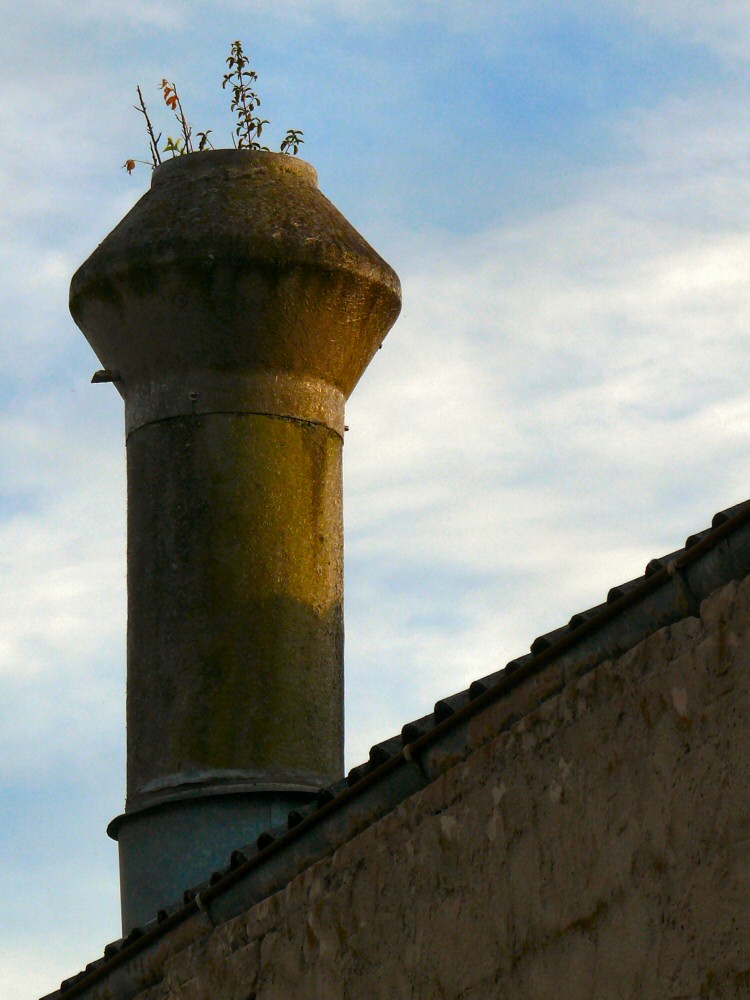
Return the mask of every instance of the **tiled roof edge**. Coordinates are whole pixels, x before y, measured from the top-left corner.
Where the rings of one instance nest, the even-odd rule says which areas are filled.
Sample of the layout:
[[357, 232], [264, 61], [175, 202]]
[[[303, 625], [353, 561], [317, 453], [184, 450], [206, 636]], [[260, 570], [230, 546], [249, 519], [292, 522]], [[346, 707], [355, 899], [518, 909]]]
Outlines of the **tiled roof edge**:
[[[127, 1000], [153, 983], [153, 971], [163, 937], [172, 931], [182, 948], [205, 933], [206, 921], [215, 926], [241, 913], [288, 883], [292, 878], [368, 826], [436, 778], [446, 767], [464, 758], [479, 746], [469, 724], [481, 713], [534, 678], [541, 679], [554, 672], [535, 692], [529, 710], [560, 690], [569, 679], [627, 651], [658, 630], [699, 612], [700, 602], [724, 584], [750, 574], [750, 500], [714, 515], [711, 529], [689, 537], [684, 548], [649, 562], [644, 576], [610, 590], [606, 603], [573, 616], [569, 624], [534, 640], [531, 653], [511, 661], [503, 670], [474, 682], [467, 690], [436, 702], [435, 713], [404, 726], [401, 735], [373, 746], [368, 763], [352, 769], [347, 779], [319, 793], [317, 803], [289, 814], [288, 827], [263, 833], [256, 844], [233, 852], [228, 868], [215, 872], [207, 883], [186, 891], [184, 904], [159, 913], [156, 921], [105, 948], [105, 955], [42, 1000], [96, 999], [96, 984], [107, 978], [107, 996]], [[510, 714], [501, 729], [511, 725], [519, 716]]]

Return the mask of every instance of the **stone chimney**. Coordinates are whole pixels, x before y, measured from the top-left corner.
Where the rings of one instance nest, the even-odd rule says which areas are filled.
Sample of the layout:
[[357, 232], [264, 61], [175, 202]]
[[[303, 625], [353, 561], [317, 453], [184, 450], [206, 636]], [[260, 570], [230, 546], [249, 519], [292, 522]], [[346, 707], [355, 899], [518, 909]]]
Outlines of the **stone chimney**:
[[342, 456], [344, 404], [400, 311], [400, 284], [394, 272], [319, 191], [313, 167], [288, 155], [221, 149], [177, 158], [155, 168], [150, 190], [78, 270], [71, 283], [70, 311], [104, 367], [93, 380], [113, 382], [125, 401], [128, 487], [127, 793], [125, 813], [111, 822], [108, 833], [119, 842], [123, 930], [145, 924], [227, 860], [232, 849], [250, 841], [343, 773], [343, 617]]

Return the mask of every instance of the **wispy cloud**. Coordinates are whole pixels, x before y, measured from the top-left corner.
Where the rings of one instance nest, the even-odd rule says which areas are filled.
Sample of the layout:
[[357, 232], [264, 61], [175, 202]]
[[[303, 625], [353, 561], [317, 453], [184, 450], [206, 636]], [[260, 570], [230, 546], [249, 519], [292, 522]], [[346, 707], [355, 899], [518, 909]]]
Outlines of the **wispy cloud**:
[[713, 50], [721, 56], [743, 64], [750, 59], [750, 10], [744, 0], [663, 0], [657, 4], [645, 0], [625, 0], [623, 7], [653, 27], [677, 37]]
[[[7, 28], [16, 32], [25, 27], [35, 26], [39, 39], [49, 39], [57, 26], [81, 25], [87, 27], [116, 27], [121, 30], [131, 28], [154, 28], [172, 32], [184, 25], [186, 18], [201, 5], [195, 0], [80, 0], [74, 5], [68, 4], [63, 0], [35, 0], [34, 5], [19, 6], [9, 11], [5, 22]], [[44, 31], [39, 30], [43, 24]]]
[[[746, 497], [750, 427], [747, 283], [750, 257], [749, 89], [735, 69], [749, 52], [746, 8], [734, 3], [594, 4], [583, 0], [565, 10], [609, 16], [677, 43], [703, 46], [732, 69], [726, 81], [694, 80], [681, 90], [600, 110], [607, 166], [567, 160], [578, 180], [552, 177], [553, 197], [524, 201], [511, 222], [497, 222], [504, 165], [491, 150], [478, 168], [477, 198], [492, 202], [471, 235], [453, 224], [468, 198], [457, 157], [440, 159], [439, 196], [409, 215], [423, 221], [404, 232], [387, 198], [369, 206], [357, 171], [326, 192], [378, 226], [404, 282], [404, 314], [352, 397], [346, 446], [348, 763], [359, 763], [371, 746], [448, 694], [523, 652], [534, 637], [605, 597], [608, 587], [642, 572], [647, 559], [682, 543], [685, 533], [706, 526], [712, 512]], [[202, 3], [63, 3], [45, 0], [7, 14], [7, 36], [31, 39], [41, 20], [51, 27], [39, 44], [55, 63], [56, 114], [47, 117], [43, 156], [28, 139], [40, 113], [40, 97], [27, 81], [22, 47], [7, 59], [2, 95], [3, 242], [0, 248], [4, 333], [0, 346], [0, 573], [3, 781], [14, 797], [8, 812], [64, 848], [70, 861], [57, 872], [71, 911], [88, 918], [63, 933], [64, 920], [45, 898], [52, 876], [23, 859], [17, 865], [21, 897], [39, 906], [0, 958], [0, 975], [15, 1000], [55, 987], [37, 958], [50, 949], [23, 936], [53, 927], [60, 977], [101, 952], [104, 909], [116, 920], [116, 886], [90, 858], [93, 843], [109, 850], [102, 828], [121, 803], [125, 580], [124, 465], [120, 403], [111, 387], [87, 387], [95, 362], [66, 313], [70, 273], [146, 186], [115, 174], [128, 150], [140, 148], [140, 119], [129, 108], [129, 89], [155, 51], [142, 55], [141, 38], [160, 49], [200, 62], [203, 34], [221, 18], [229, 40], [259, 13], [296, 41], [292, 57], [313, 49], [331, 23], [397, 31], [409, 25], [493, 44], [506, 24], [542, 23], [544, 5], [480, 3], [216, 3], [209, 26]], [[372, 80], [408, 73], [384, 46], [373, 45]], [[424, 116], [451, 112], [450, 101], [415, 87], [407, 91]], [[334, 140], [349, 150], [352, 133], [366, 128], [354, 103]], [[397, 161], [368, 147], [372, 183]], [[530, 144], [524, 169], [552, 171]], [[85, 873], [68, 885], [63, 869]]]
[[[348, 588], [350, 739], [352, 760], [363, 756], [375, 736], [369, 690], [382, 668], [384, 644], [405, 678], [407, 715], [428, 711], [433, 701], [523, 652], [536, 635], [564, 623], [571, 613], [604, 600], [609, 587], [641, 573], [648, 559], [683, 543], [684, 534], [706, 526], [715, 510], [739, 501], [747, 490], [744, 467], [750, 439], [750, 407], [746, 390], [750, 369], [744, 338], [750, 318], [746, 289], [750, 275], [750, 235], [745, 222], [747, 182], [736, 178], [722, 191], [728, 164], [739, 165], [747, 143], [742, 132], [726, 129], [721, 155], [710, 159], [693, 152], [709, 145], [716, 124], [708, 116], [675, 114], [672, 101], [629, 123], [648, 155], [642, 162], [600, 175], [588, 197], [518, 226], [421, 245], [403, 269], [405, 313], [349, 404], [351, 431], [346, 448], [348, 555], [358, 566]], [[383, 713], [396, 730], [406, 718], [403, 692]], [[683, 157], [665, 157], [658, 139], [668, 134]]]

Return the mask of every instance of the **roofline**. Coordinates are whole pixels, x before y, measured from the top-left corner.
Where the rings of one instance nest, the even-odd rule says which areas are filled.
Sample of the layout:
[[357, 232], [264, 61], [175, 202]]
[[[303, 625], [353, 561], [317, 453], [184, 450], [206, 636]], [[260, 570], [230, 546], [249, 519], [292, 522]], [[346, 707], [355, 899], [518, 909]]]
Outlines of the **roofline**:
[[[263, 833], [256, 844], [233, 853], [228, 868], [214, 873], [208, 883], [185, 892], [185, 904], [159, 914], [156, 921], [105, 948], [105, 955], [42, 1000], [61, 1000], [88, 995], [104, 977], [109, 980], [109, 995], [125, 1000], [150, 985], [161, 958], [159, 944], [168, 933], [178, 931], [184, 947], [205, 934], [206, 927], [221, 924], [256, 904], [437, 778], [443, 772], [563, 688], [572, 678], [624, 653], [661, 628], [699, 613], [700, 602], [723, 585], [750, 574], [750, 505], [749, 501], [715, 515], [712, 529], [690, 537], [686, 547], [648, 564], [646, 576], [610, 591], [611, 601], [572, 618], [570, 625], [535, 640], [536, 652], [511, 661], [505, 669], [436, 704], [436, 714], [406, 725], [400, 735], [371, 748], [370, 762], [353, 769], [346, 780], [319, 792], [317, 804], [289, 814], [288, 830]], [[534, 678], [541, 682], [529, 691], [528, 704], [512, 702], [504, 719], [495, 720], [493, 731], [478, 735], [471, 723], [506, 696], [523, 690]]]

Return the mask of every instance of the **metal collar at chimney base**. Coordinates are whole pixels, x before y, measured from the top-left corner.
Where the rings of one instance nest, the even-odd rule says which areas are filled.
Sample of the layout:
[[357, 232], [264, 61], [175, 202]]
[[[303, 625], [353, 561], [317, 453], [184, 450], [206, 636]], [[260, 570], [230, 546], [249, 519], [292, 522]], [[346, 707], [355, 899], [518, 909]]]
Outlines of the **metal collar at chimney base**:
[[291, 156], [260, 151], [218, 150], [178, 158], [155, 169], [150, 189], [80, 268], [71, 282], [70, 310], [105, 368], [96, 381], [112, 381], [125, 402], [128, 478], [128, 575], [127, 796], [125, 812], [109, 826], [119, 845], [124, 928], [146, 920], [153, 910], [175, 903], [185, 884], [216, 863], [249, 831], [258, 834], [313, 799], [317, 789], [343, 774], [343, 560], [342, 451], [345, 403], [400, 311], [399, 278], [318, 189], [315, 169]]

